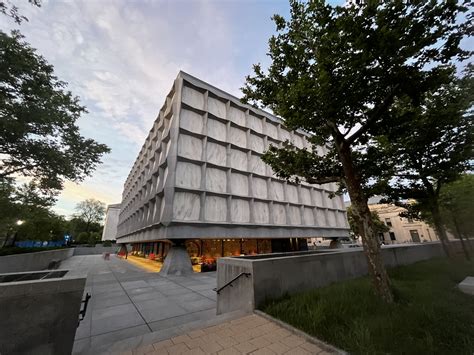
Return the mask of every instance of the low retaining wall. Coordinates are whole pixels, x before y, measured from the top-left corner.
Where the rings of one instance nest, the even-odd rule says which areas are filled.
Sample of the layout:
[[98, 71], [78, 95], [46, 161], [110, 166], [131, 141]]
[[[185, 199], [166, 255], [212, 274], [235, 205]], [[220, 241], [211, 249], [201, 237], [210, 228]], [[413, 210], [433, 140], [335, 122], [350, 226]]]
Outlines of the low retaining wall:
[[[310, 252], [280, 257], [275, 257], [270, 254], [265, 256], [222, 258], [218, 259], [217, 268], [217, 288], [221, 287], [241, 273], [250, 273], [249, 277], [243, 276], [234, 282], [232, 287], [224, 288], [217, 296], [217, 315], [237, 310], [252, 311], [259, 306], [266, 300], [278, 298], [284, 295], [325, 286], [331, 283], [359, 277], [367, 275], [368, 271], [366, 259], [362, 249], [340, 250], [323, 253]], [[390, 246], [384, 247], [381, 251], [386, 266], [391, 267], [409, 264], [445, 255], [439, 243], [426, 243], [416, 245]], [[452, 242], [453, 247], [459, 247], [456, 242]]]
[[92, 247], [75, 247], [74, 250], [74, 255], [95, 255], [102, 254], [105, 252], [112, 253], [112, 254], [117, 252], [120, 247], [121, 246], [114, 246], [116, 245], [109, 247], [98, 246]]
[[74, 251], [71, 247], [70, 248], [62, 249], [29, 253], [4, 256], [0, 256], [0, 273], [4, 273], [21, 272], [41, 270], [47, 269], [49, 263], [53, 260], [64, 260], [72, 256]]
[[[67, 277], [67, 272], [64, 277], [39, 280], [0, 283], [0, 307], [1, 311], [0, 324], [0, 354], [71, 354], [77, 326], [82, 297], [87, 277]], [[31, 276], [38, 272], [23, 273]], [[0, 274], [4, 277], [10, 274]], [[58, 272], [66, 270], [54, 270]]]

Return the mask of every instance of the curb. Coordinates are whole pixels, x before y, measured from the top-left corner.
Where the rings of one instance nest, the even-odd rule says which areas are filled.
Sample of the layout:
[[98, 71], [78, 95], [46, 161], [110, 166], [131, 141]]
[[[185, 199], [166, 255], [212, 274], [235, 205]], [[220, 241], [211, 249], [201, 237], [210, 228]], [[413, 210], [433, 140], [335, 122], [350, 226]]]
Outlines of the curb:
[[254, 310], [254, 314], [258, 315], [270, 321], [275, 323], [296, 335], [301, 337], [313, 344], [318, 346], [326, 351], [337, 354], [344, 355], [348, 355], [348, 353], [327, 343], [304, 332], [290, 325], [267, 314], [259, 310]]

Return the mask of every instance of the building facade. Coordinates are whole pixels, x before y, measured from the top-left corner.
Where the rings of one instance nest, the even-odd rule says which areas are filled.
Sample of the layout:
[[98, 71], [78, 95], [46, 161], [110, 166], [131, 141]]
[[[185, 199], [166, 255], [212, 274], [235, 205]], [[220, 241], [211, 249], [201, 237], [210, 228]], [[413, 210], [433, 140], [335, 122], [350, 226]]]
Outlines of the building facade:
[[117, 232], [117, 227], [119, 222], [119, 218], [121, 206], [121, 204], [112, 204], [107, 206], [106, 215], [103, 232], [101, 241], [109, 240], [111, 241], [116, 240]]
[[271, 145], [279, 146], [288, 139], [298, 147], [311, 149], [304, 132], [293, 132], [286, 129], [281, 119], [266, 112], [244, 104], [229, 94], [185, 73], [180, 71], [124, 185], [117, 235], [117, 243], [131, 243], [143, 252], [162, 254], [166, 249], [166, 240], [186, 240], [189, 253], [193, 256], [207, 256], [212, 257], [305, 249], [306, 238], [318, 236], [333, 237], [344, 237], [349, 234], [345, 208], [342, 197], [329, 198], [329, 194], [335, 191], [335, 184], [316, 185], [289, 183], [276, 177], [271, 168], [261, 160], [261, 155]]
[[385, 244], [414, 243], [438, 241], [439, 239], [434, 229], [424, 222], [419, 220], [414, 220], [402, 217], [400, 217], [400, 213], [405, 212], [404, 208], [390, 204], [371, 204], [368, 208], [372, 211], [376, 211], [381, 221], [386, 224], [386, 226], [390, 228], [390, 231], [385, 233], [380, 233], [379, 237], [381, 242]]

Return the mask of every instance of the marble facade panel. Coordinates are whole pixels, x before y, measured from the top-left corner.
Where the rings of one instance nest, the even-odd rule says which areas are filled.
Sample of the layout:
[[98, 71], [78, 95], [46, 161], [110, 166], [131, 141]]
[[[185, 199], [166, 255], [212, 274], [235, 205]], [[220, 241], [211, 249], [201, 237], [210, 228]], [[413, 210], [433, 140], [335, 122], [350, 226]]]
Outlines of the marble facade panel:
[[192, 88], [185, 86], [184, 85], [182, 92], [182, 101], [192, 107], [202, 110], [204, 110], [204, 94]]
[[296, 206], [290, 206], [289, 209], [290, 224], [295, 225], [301, 225], [301, 217], [300, 208]]
[[232, 194], [237, 194], [247, 196], [249, 192], [248, 183], [248, 179], [247, 175], [232, 172], [231, 177], [231, 190]]
[[284, 191], [284, 186], [282, 182], [280, 182], [272, 180], [271, 185], [270, 194], [271, 192], [271, 199], [273, 199], [279, 201], [283, 201], [285, 200]]
[[212, 196], [206, 196], [205, 203], [205, 219], [209, 221], [220, 222], [225, 222], [227, 214], [227, 203], [226, 198], [210, 195]]
[[298, 191], [297, 186], [289, 184], [287, 184], [287, 198], [289, 202], [294, 203], [298, 203]]
[[220, 100], [217, 99], [209, 96], [208, 101], [208, 111], [212, 114], [216, 116], [221, 118], [225, 118], [226, 116], [226, 107], [225, 103]]
[[260, 223], [265, 224], [269, 223], [269, 210], [268, 203], [256, 201], [255, 203], [254, 201], [254, 219], [255, 223]]
[[249, 170], [250, 172], [261, 175], [265, 175], [266, 173], [266, 166], [259, 156], [253, 155], [251, 155], [249, 165], [250, 165]]
[[259, 133], [263, 133], [263, 119], [260, 118], [256, 116], [250, 114], [248, 117], [248, 127], [253, 130]]
[[314, 215], [314, 209], [305, 207], [304, 210], [304, 217], [305, 225], [313, 225], [315, 224]]
[[229, 112], [228, 115], [228, 119], [233, 122], [239, 125], [244, 127], [246, 126], [245, 117], [245, 113], [244, 111], [233, 106], [230, 106]]
[[230, 160], [231, 158], [230, 166], [233, 168], [245, 171], [247, 171], [247, 154], [243, 152], [238, 150], [232, 149], [231, 151]]
[[307, 188], [301, 188], [301, 203], [309, 205], [311, 205], [311, 190]]
[[286, 209], [285, 205], [276, 203], [273, 203], [272, 212], [273, 210], [273, 220], [274, 224], [279, 224], [283, 225], [286, 224]]
[[195, 193], [185, 192], [175, 192], [174, 196], [173, 207], [173, 218], [177, 220], [191, 221], [195, 221], [199, 220], [200, 210], [200, 195]]
[[240, 147], [245, 148], [247, 147], [247, 139], [246, 132], [243, 130], [239, 128], [233, 127], [231, 127], [230, 131], [230, 135], [229, 139], [230, 143], [234, 144]]
[[201, 160], [202, 152], [202, 141], [201, 139], [184, 134], [180, 134], [178, 141], [178, 155], [191, 159], [196, 160]]
[[253, 177], [252, 182], [252, 186], [253, 196], [258, 198], [262, 198], [266, 199], [268, 197], [267, 194], [267, 184], [266, 180], [261, 178]]
[[208, 130], [208, 136], [216, 139], [217, 140], [224, 142], [226, 141], [226, 125], [223, 123], [217, 120], [210, 118], [208, 118], [207, 126]]
[[196, 113], [190, 110], [184, 109], [184, 107], [181, 111], [180, 123], [180, 127], [181, 127], [187, 130], [197, 133], [202, 133], [203, 129], [203, 116]]
[[177, 162], [176, 171], [176, 186], [190, 188], [199, 189], [201, 185], [201, 166], [196, 164], [185, 162]]
[[276, 125], [271, 123], [267, 121], [265, 124], [265, 134], [274, 139], [278, 140], [278, 130]]
[[217, 144], [212, 142], [208, 142], [207, 144], [206, 155], [207, 162], [208, 162], [225, 167], [226, 165], [227, 155], [227, 151], [225, 146], [220, 144]]
[[251, 134], [250, 137], [250, 149], [260, 153], [263, 153], [264, 149], [264, 142], [263, 138], [260, 137], [253, 134]]
[[208, 167], [206, 170], [206, 190], [217, 192], [225, 193], [227, 189], [227, 182], [226, 171], [220, 169], [210, 168]]
[[250, 208], [249, 201], [243, 199], [239, 199], [233, 198], [231, 202], [231, 218], [233, 222], [249, 223], [250, 219]]

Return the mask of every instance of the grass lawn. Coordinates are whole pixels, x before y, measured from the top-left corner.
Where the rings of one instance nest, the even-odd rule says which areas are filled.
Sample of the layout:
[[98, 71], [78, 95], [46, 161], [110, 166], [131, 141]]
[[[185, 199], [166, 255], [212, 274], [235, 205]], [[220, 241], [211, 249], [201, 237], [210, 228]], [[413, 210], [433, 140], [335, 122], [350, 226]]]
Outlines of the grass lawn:
[[389, 270], [397, 301], [391, 305], [386, 305], [375, 296], [369, 278], [362, 278], [331, 285], [327, 287], [297, 294], [269, 302], [262, 307], [263, 311], [312, 335], [351, 353], [366, 354], [474, 354], [474, 297], [461, 293], [455, 286], [467, 276], [474, 276], [474, 264], [460, 260], [453, 262], [443, 259], [435, 259]]

